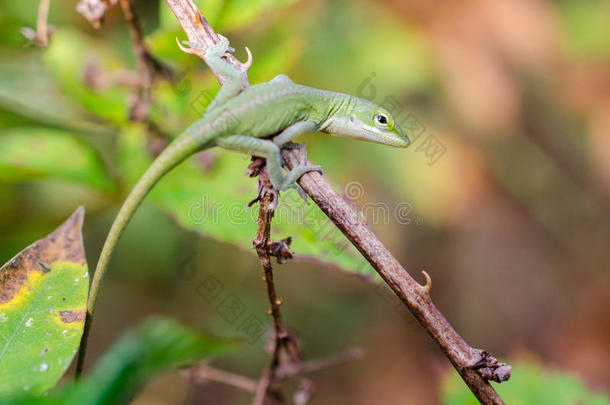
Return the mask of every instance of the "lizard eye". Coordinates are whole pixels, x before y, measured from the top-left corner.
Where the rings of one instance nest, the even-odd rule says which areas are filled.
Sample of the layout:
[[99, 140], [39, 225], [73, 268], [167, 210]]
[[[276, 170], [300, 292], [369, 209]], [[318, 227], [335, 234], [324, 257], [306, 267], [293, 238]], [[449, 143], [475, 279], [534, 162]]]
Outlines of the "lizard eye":
[[376, 123], [379, 125], [384, 127], [388, 125], [389, 120], [387, 115], [380, 113], [381, 114], [377, 114], [374, 118]]

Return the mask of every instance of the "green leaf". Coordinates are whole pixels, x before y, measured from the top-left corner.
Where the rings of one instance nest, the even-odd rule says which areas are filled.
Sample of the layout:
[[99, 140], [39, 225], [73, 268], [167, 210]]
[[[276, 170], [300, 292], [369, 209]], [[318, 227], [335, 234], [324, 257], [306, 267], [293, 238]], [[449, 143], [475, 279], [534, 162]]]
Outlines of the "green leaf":
[[[511, 363], [513, 367], [510, 380], [501, 384], [493, 384], [500, 396], [507, 404], [518, 405], [537, 405], [542, 404], [565, 405], [605, 405], [610, 404], [609, 398], [600, 393], [596, 393], [587, 388], [583, 382], [573, 375], [565, 372], [543, 368], [540, 364], [532, 359], [525, 359], [515, 363]], [[447, 405], [475, 405], [479, 403], [460, 378], [455, 372], [451, 372], [444, 380], [442, 384], [443, 403]]]
[[69, 219], [51, 234], [29, 246], [0, 269], [0, 397], [10, 397], [26, 393], [40, 394], [54, 386], [70, 364], [78, 348], [83, 329], [88, 288], [88, 275], [81, 231], [85, 209], [79, 208]]
[[[193, 364], [202, 359], [214, 355], [224, 354], [236, 347], [235, 343], [204, 337], [172, 320], [157, 318], [146, 321], [137, 328], [121, 337], [97, 363], [92, 373], [76, 383], [71, 383], [51, 392], [43, 398], [33, 396], [25, 398], [12, 405], [38, 404], [87, 405], [114, 405], [127, 404], [143, 385], [162, 372]], [[9, 404], [0, 400], [0, 404]]]
[[[221, 150], [204, 151], [205, 156], [198, 156], [188, 160], [165, 176], [153, 190], [148, 198], [173, 217], [182, 226], [218, 240], [234, 244], [253, 254], [252, 239], [255, 235], [258, 205], [246, 209], [247, 204], [256, 196], [256, 180], [244, 176], [250, 156]], [[315, 204], [307, 205], [293, 189], [281, 194], [280, 202], [275, 215], [272, 230], [272, 237], [277, 240], [291, 236], [293, 249], [299, 258], [338, 266], [344, 269], [372, 275], [373, 270]], [[129, 183], [134, 184], [153, 160], [146, 151], [145, 138], [140, 128], [133, 126], [122, 138], [121, 153], [122, 172]], [[203, 167], [201, 160], [209, 160], [211, 168], [206, 171]]]
[[51, 177], [85, 184], [91, 187], [106, 190], [111, 189], [113, 184], [106, 172], [100, 158], [93, 149], [67, 132], [48, 128], [15, 128], [8, 130], [0, 131], [0, 176], [0, 181], [9, 182]]

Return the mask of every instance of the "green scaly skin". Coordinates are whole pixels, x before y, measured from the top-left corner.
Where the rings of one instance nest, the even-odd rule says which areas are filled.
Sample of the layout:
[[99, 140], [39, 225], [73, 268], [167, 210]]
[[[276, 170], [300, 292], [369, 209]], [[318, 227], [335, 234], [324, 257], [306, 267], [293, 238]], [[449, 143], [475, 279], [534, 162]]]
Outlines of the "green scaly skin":
[[[268, 82], [251, 86], [241, 91], [241, 73], [222, 59], [229, 48], [228, 40], [220, 35], [220, 42], [206, 51], [205, 59], [212, 69], [227, 77], [226, 81], [208, 108], [203, 118], [196, 122], [171, 143], [150, 166], [135, 186], [120, 209], [104, 244], [93, 279], [88, 304], [88, 319], [83, 340], [85, 347], [91, 319], [100, 285], [114, 248], [125, 228], [142, 201], [158, 181], [169, 171], [195, 153], [215, 146], [265, 158], [271, 182], [276, 189], [298, 188], [296, 181], [305, 173], [312, 170], [321, 171], [320, 166], [306, 166], [305, 159], [300, 160], [304, 163], [283, 174], [280, 150], [282, 145], [304, 133], [320, 131], [338, 136], [364, 140], [399, 147], [406, 147], [411, 143], [387, 110], [368, 101], [344, 94], [320, 90], [293, 83], [286, 75], [280, 75]], [[265, 139], [279, 133], [273, 140]], [[82, 367], [82, 352], [78, 365]]]

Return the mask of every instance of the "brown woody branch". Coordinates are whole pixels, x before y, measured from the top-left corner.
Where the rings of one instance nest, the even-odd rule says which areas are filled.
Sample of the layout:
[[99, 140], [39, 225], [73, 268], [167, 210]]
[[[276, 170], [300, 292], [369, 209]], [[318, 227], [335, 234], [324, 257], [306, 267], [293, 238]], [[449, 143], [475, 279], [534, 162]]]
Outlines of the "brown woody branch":
[[258, 175], [258, 190], [259, 212], [257, 233], [253, 241], [253, 246], [256, 251], [263, 270], [263, 275], [270, 307], [270, 313], [273, 319], [272, 356], [269, 366], [264, 372], [260, 380], [255, 395], [253, 405], [262, 405], [267, 395], [267, 391], [272, 387], [281, 363], [281, 354], [285, 353], [289, 367], [300, 369], [300, 359], [299, 350], [295, 340], [287, 331], [283, 323], [280, 311], [281, 301], [278, 297], [275, 288], [270, 256], [275, 256], [280, 263], [292, 257], [292, 253], [288, 247], [289, 241], [271, 242], [271, 224], [274, 214], [275, 206], [277, 205], [278, 193], [274, 190], [269, 178], [266, 167], [261, 168], [261, 159], [256, 158], [250, 166], [253, 175]]
[[[430, 296], [431, 278], [425, 273], [426, 285], [422, 286], [414, 280], [366, 225], [359, 215], [345, 202], [317, 172], [309, 172], [301, 177], [299, 184], [312, 199], [370, 263], [434, 339], [479, 401], [484, 404], [504, 404], [501, 399], [487, 380], [501, 382], [509, 379], [511, 367], [499, 362], [487, 352], [469, 346], [459, 334], [455, 331], [433, 303]], [[191, 44], [197, 44], [197, 48], [203, 49], [217, 42], [218, 38], [198, 9], [191, 0], [166, 0], [183, 27]], [[248, 86], [247, 72], [251, 59], [245, 65], [236, 60], [232, 55], [227, 55], [227, 62], [237, 67], [243, 74], [242, 86]], [[298, 162], [298, 152], [286, 149], [282, 151], [283, 158], [290, 169]], [[214, 72], [220, 83], [225, 82], [223, 77]], [[268, 215], [264, 210], [264, 200], [261, 205], [262, 216]], [[203, 52], [191, 51], [204, 59]], [[271, 300], [272, 314], [275, 300]], [[268, 220], [270, 225], [271, 218], [263, 218], [264, 222]], [[268, 255], [262, 258], [268, 260]], [[270, 272], [270, 259], [268, 263]]]
[[279, 307], [281, 303], [278, 298], [275, 290], [269, 246], [271, 242], [270, 237], [271, 222], [274, 214], [274, 210], [272, 206], [278, 197], [277, 193], [262, 191], [268, 187], [268, 178], [265, 167], [258, 177], [260, 199], [259, 200], [260, 207], [259, 212], [257, 233], [253, 241], [253, 245], [256, 251], [263, 270], [263, 278], [265, 282], [274, 328], [274, 333], [272, 343], [272, 356], [269, 366], [264, 371], [256, 388], [253, 405], [263, 405], [267, 393], [275, 378], [275, 373], [280, 361], [280, 351], [282, 347], [282, 338], [287, 335], [283, 325]]
[[[451, 326], [433, 303], [430, 296], [431, 278], [424, 272], [427, 281], [424, 287], [414, 280], [366, 225], [360, 216], [332, 188], [323, 178], [321, 174], [316, 172], [309, 172], [301, 177], [299, 184], [303, 189], [360, 252], [374, 268], [435, 340], [477, 398], [484, 404], [504, 404], [487, 380], [501, 382], [509, 379], [511, 367], [499, 362], [487, 352], [470, 347]], [[281, 154], [290, 169], [298, 163], [298, 153], [293, 150], [285, 149]]]

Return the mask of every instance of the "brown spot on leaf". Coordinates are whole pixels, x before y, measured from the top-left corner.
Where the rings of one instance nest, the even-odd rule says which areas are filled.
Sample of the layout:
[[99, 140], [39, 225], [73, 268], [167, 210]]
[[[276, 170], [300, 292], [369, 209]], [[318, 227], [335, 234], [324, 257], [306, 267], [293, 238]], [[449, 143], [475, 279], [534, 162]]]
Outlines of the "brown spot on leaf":
[[66, 323], [79, 322], [84, 322], [85, 318], [85, 311], [83, 308], [82, 310], [74, 311], [60, 311], [59, 314], [62, 321]]
[[70, 261], [85, 266], [86, 264], [81, 232], [85, 212], [83, 207], [79, 207], [63, 224], [45, 238], [33, 243], [0, 268], [0, 303], [5, 303], [11, 300], [22, 287], [28, 277], [28, 273], [35, 271], [42, 272], [50, 271], [51, 264], [57, 261]]

